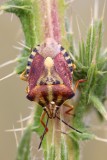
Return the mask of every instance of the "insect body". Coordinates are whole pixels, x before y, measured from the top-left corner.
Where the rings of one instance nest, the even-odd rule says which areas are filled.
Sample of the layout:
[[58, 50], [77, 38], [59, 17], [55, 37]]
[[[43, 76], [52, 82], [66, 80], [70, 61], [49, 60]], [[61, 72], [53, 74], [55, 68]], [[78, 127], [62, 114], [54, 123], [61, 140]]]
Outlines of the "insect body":
[[[73, 71], [75, 67], [72, 60], [69, 55], [62, 46], [52, 39], [47, 39], [46, 42], [41, 45], [38, 45], [31, 53], [28, 59], [28, 61], [26, 69], [22, 75], [21, 74], [21, 79], [26, 80], [28, 83], [27, 93], [27, 98], [32, 101], [36, 101], [38, 103], [42, 106], [44, 110], [40, 119], [42, 124], [46, 129], [47, 131], [47, 126], [44, 124], [43, 119], [47, 112], [48, 118], [53, 118], [58, 117], [56, 118], [61, 119], [57, 116], [57, 112], [61, 105], [67, 100], [73, 97], [75, 94], [76, 89], [79, 83], [84, 81], [85, 80], [81, 80], [77, 82], [75, 87], [74, 90], [72, 86], [73, 76]], [[66, 111], [66, 113], [70, 114], [69, 113], [73, 108], [72, 106], [66, 105], [70, 109]]]
[[[49, 38], [48, 42], [40, 46], [38, 46], [33, 50], [28, 59], [26, 70], [24, 74], [24, 76], [28, 82], [28, 86], [27, 93], [28, 93], [27, 97], [29, 100], [38, 102], [48, 114], [49, 118], [54, 118], [58, 109], [66, 100], [71, 98], [74, 96], [74, 92], [72, 88], [72, 76], [74, 68], [73, 62], [69, 55], [62, 46], [58, 44], [54, 41], [50, 39]], [[51, 109], [51, 105], [52, 106], [54, 105], [53, 109]]]

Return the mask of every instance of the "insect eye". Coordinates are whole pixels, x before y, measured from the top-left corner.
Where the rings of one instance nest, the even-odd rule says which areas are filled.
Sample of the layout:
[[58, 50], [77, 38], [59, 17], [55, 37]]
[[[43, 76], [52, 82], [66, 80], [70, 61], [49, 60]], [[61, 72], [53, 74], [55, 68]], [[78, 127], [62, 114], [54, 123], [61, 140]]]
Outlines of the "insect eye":
[[55, 84], [60, 84], [60, 81], [56, 80]]
[[40, 83], [40, 85], [43, 85], [44, 84], [42, 80]]

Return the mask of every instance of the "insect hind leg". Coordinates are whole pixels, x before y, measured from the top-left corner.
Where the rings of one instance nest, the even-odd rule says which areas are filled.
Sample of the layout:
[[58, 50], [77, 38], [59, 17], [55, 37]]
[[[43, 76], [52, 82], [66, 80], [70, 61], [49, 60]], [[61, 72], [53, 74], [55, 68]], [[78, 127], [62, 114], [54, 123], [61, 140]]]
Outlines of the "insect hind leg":
[[75, 93], [80, 83], [82, 83], [88, 80], [84, 79], [81, 79], [77, 81], [75, 86], [74, 89], [74, 93]]
[[39, 150], [42, 144], [42, 142], [46, 133], [47, 131], [48, 133], [48, 128], [47, 128], [49, 117], [47, 119], [46, 125], [43, 121], [44, 116], [45, 118], [46, 112], [44, 110], [41, 116], [40, 120], [42, 124], [45, 128], [43, 133], [41, 137], [40, 136], [41, 140], [38, 148]]
[[47, 112], [43, 111], [41, 117], [40, 116], [40, 121], [43, 126], [46, 130], [47, 133], [48, 131], [48, 129], [46, 125], [43, 121], [44, 117], [45, 117], [46, 113]]
[[74, 116], [75, 115], [70, 112], [74, 109], [74, 106], [72, 105], [67, 104], [69, 103], [64, 103], [64, 106], [68, 108], [69, 108], [69, 109], [65, 111], [65, 115], [66, 114]]

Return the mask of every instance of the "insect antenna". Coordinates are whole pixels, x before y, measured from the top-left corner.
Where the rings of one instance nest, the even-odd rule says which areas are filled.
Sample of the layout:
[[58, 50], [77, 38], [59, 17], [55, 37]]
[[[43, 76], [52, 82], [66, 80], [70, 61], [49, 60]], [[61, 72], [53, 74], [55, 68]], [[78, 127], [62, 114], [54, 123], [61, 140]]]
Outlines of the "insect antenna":
[[46, 130], [48, 123], [49, 118], [48, 116], [45, 129], [41, 137], [41, 140], [38, 148], [39, 150], [41, 146], [45, 135], [46, 134]]
[[70, 128], [76, 131], [77, 132], [82, 134], [83, 132], [80, 131], [76, 129], [70, 125], [62, 119], [60, 117], [56, 116], [58, 120], [62, 121], [62, 122]]

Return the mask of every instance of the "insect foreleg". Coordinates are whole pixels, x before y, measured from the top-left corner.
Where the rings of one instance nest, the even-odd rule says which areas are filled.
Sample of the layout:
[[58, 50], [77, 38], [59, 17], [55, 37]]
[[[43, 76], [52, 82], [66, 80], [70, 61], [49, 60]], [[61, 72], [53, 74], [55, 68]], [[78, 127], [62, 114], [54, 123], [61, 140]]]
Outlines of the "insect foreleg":
[[49, 117], [48, 116], [45, 129], [41, 137], [41, 139], [38, 149], [40, 149], [42, 142], [46, 133], [46, 129], [48, 124]]
[[27, 79], [26, 72], [26, 70], [23, 72], [22, 73], [20, 76], [20, 79], [26, 81], [27, 81], [28, 77]]
[[43, 111], [41, 116], [40, 119], [41, 124], [43, 125], [46, 130], [47, 133], [48, 131], [48, 129], [46, 125], [43, 121], [44, 117], [45, 117], [46, 113], [47, 112]]

